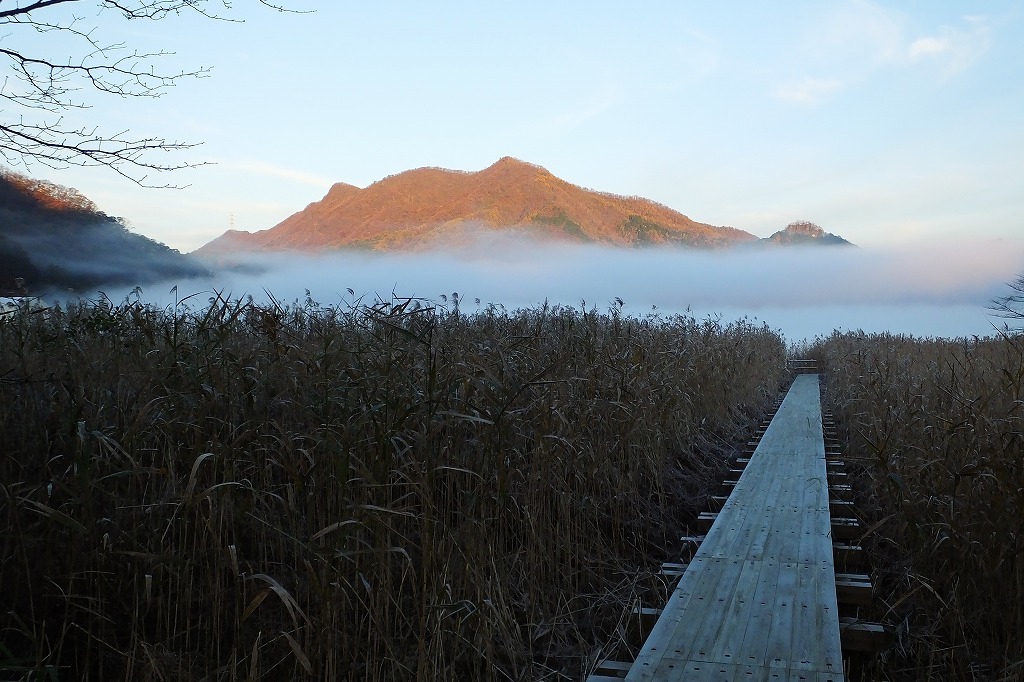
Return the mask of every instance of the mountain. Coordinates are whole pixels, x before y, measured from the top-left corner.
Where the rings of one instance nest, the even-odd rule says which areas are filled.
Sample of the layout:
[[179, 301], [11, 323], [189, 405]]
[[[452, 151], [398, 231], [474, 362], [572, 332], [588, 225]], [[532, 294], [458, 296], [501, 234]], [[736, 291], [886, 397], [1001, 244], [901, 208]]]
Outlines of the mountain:
[[735, 228], [714, 226], [697, 222], [665, 206], [640, 197], [627, 197], [587, 190], [558, 178], [543, 168], [506, 156], [478, 173], [424, 167], [389, 176], [363, 189], [342, 183], [334, 185], [323, 198], [267, 230], [257, 232], [229, 231], [197, 250], [196, 255], [215, 256], [244, 250], [263, 251], [293, 250], [318, 251], [343, 248], [386, 249], [420, 249], [439, 244], [459, 243], [475, 230], [517, 229], [529, 234], [553, 239], [630, 246], [669, 244], [709, 248], [756, 242], [756, 236]]
[[784, 230], [778, 231], [769, 237], [762, 239], [761, 244], [769, 245], [792, 246], [796, 245], [831, 246], [853, 246], [852, 243], [841, 237], [831, 233], [825, 232], [823, 228], [811, 222], [805, 221], [798, 221], [789, 224]]
[[206, 274], [206, 268], [194, 259], [151, 239], [129, 231], [122, 221], [102, 213], [95, 204], [74, 189], [35, 179], [7, 170], [0, 170], [0, 294], [32, 292], [38, 294], [54, 288], [79, 290], [102, 285], [138, 285], [171, 278], [185, 278]]

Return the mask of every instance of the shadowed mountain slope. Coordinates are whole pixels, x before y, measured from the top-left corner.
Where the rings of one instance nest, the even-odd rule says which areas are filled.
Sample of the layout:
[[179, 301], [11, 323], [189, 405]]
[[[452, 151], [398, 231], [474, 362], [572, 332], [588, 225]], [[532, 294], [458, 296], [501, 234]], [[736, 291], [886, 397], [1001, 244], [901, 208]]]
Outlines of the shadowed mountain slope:
[[108, 216], [97, 209], [94, 203], [73, 189], [0, 169], [0, 293], [41, 293], [54, 288], [79, 290], [102, 285], [137, 285], [172, 278], [186, 278], [206, 274], [206, 269], [192, 258], [142, 235], [130, 232], [120, 219]]

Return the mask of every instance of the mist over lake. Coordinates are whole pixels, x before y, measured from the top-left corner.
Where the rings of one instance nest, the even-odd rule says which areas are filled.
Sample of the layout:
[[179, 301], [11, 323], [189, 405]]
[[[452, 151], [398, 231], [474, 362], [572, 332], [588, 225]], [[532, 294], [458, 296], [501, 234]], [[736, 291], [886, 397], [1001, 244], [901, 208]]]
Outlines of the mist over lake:
[[[455, 251], [406, 253], [336, 252], [321, 255], [289, 254], [239, 256], [235, 268], [210, 278], [178, 282], [177, 291], [169, 292], [170, 283], [147, 287], [142, 299], [163, 306], [195, 293], [189, 304], [202, 305], [216, 290], [234, 298], [249, 296], [265, 302], [271, 293], [280, 303], [305, 302], [308, 296], [324, 305], [413, 296], [452, 308], [456, 293], [462, 312], [472, 312], [493, 303], [511, 310], [548, 303], [605, 310], [613, 306], [635, 316], [689, 312], [697, 317], [752, 318], [782, 332], [791, 341], [850, 330], [944, 337], [991, 335], [1004, 321], [991, 317], [985, 309], [991, 298], [1007, 293], [1007, 283], [1024, 269], [1024, 241], [952, 242], [877, 248], [778, 248], [719, 251], [690, 251], [674, 249], [627, 249], [534, 242], [517, 234], [488, 234]], [[129, 292], [119, 289], [105, 292], [115, 301]]]

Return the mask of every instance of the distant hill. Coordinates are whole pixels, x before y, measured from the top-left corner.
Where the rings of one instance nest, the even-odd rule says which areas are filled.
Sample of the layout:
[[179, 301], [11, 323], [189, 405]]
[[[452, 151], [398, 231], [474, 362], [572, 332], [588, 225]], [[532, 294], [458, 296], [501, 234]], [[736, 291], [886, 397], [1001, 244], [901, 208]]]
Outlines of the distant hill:
[[72, 289], [80, 291], [102, 285], [135, 285], [173, 278], [186, 278], [206, 274], [206, 268], [194, 259], [151, 239], [129, 231], [122, 221], [102, 213], [94, 203], [73, 189], [0, 169], [0, 295], [26, 291], [37, 294], [54, 289]]
[[343, 183], [335, 184], [324, 198], [269, 229], [257, 232], [229, 231], [197, 250], [195, 255], [214, 256], [245, 250], [254, 251], [304, 250], [317, 251], [345, 248], [387, 249], [417, 249], [460, 242], [476, 230], [514, 229], [543, 238], [624, 246], [675, 245], [704, 248], [717, 248], [758, 241], [756, 236], [738, 229], [699, 223], [665, 206], [640, 197], [627, 197], [587, 190], [558, 178], [543, 168], [507, 156], [479, 172], [466, 172], [424, 167], [390, 176], [362, 189]]
[[798, 221], [789, 224], [784, 230], [779, 231], [768, 237], [761, 240], [763, 244], [769, 245], [792, 246], [798, 245], [827, 246], [853, 246], [852, 243], [841, 237], [831, 233], [825, 232], [823, 228], [811, 222], [805, 221]]

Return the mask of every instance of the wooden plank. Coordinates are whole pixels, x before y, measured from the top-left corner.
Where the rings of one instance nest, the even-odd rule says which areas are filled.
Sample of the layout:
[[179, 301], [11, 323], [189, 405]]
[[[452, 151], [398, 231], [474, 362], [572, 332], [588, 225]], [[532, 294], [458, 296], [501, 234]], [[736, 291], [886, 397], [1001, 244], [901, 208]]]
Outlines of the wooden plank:
[[[700, 604], [706, 600], [708, 592], [714, 589], [722, 574], [717, 568], [720, 561], [703, 556], [698, 552], [677, 584], [653, 630], [644, 644], [644, 651], [648, 652], [648, 659], [660, 659], [662, 652], [670, 650], [675, 629], [684, 620], [683, 615], [691, 601], [696, 601], [699, 607], [694, 610], [701, 610]], [[683, 627], [689, 627], [688, 622]]]
[[[845, 540], [850, 540], [856, 538], [860, 535], [860, 523], [857, 519], [847, 516], [835, 516], [830, 519], [835, 537]], [[697, 528], [707, 532], [715, 522], [721, 512], [708, 511], [697, 514]], [[839, 500], [828, 504], [829, 508], [842, 507], [847, 510], [851, 508], [853, 503], [847, 501]]]
[[695, 680], [720, 682], [842, 682], [844, 678], [841, 673], [794, 670], [782, 668], [769, 668], [762, 666], [699, 661], [683, 661], [671, 660], [655, 672], [650, 665], [634, 665], [626, 679], [654, 682], [691, 682]]
[[591, 675], [588, 678], [588, 682], [603, 682], [606, 680], [622, 680], [632, 667], [632, 663], [622, 661], [606, 660], [598, 664]]
[[861, 538], [863, 530], [856, 518], [848, 517], [841, 517], [833, 516], [831, 519], [832, 534], [834, 538], [841, 540], [856, 540]]
[[[830, 567], [825, 564], [819, 566], [801, 565], [797, 571], [800, 577], [799, 604], [794, 624], [798, 635], [794, 637], [791, 669], [832, 673], [842, 675], [842, 655], [841, 642], [838, 631], [838, 607]], [[822, 632], [833, 627], [837, 628], [836, 636], [817, 640], [805, 634]]]
[[848, 604], [865, 605], [871, 602], [873, 588], [869, 577], [862, 574], [841, 574], [835, 574], [835, 593], [838, 601]]
[[737, 558], [720, 558], [715, 560], [722, 575], [712, 591], [705, 597], [700, 597], [699, 605], [704, 610], [691, 608], [688, 614], [694, 619], [687, 622], [685, 629], [676, 630], [678, 634], [685, 637], [685, 642], [674, 642], [672, 646], [675, 654], [686, 652], [686, 660], [707, 661], [722, 661], [722, 647], [729, 645], [736, 626], [731, 615], [735, 612], [737, 602], [744, 600], [742, 592], [748, 588], [750, 563]]
[[773, 420], [768, 424], [745, 465], [734, 472], [731, 495], [715, 500], [721, 511], [700, 515], [708, 530], [626, 678], [630, 680], [775, 680], [789, 679], [843, 681], [830, 514], [830, 499], [817, 375], [798, 376]]
[[630, 640], [638, 644], [644, 642], [656, 624], [663, 612], [662, 609], [651, 607], [640, 607], [633, 610], [631, 617], [627, 624], [627, 634]]
[[862, 546], [833, 542], [833, 558], [834, 568], [853, 566], [858, 566], [864, 563], [864, 554]]
[[767, 642], [766, 657], [762, 664], [766, 664], [769, 668], [782, 669], [789, 669], [789, 664], [793, 643], [793, 626], [790, 618], [793, 609], [791, 605], [795, 602], [798, 586], [797, 565], [792, 563], [781, 564], [776, 591], [776, 601], [772, 604], [773, 610], [769, 615], [771, 624]]
[[860, 621], [854, 618], [840, 618], [840, 627], [841, 641], [843, 650], [872, 653], [877, 653], [891, 646], [894, 636], [893, 632], [880, 624]]
[[773, 560], [769, 559], [762, 562], [762, 571], [753, 599], [756, 607], [749, 616], [742, 642], [738, 664], [749, 665], [762, 665], [770, 659], [768, 655], [770, 633], [775, 622], [774, 613], [768, 610], [768, 606], [776, 602], [782, 564]]

